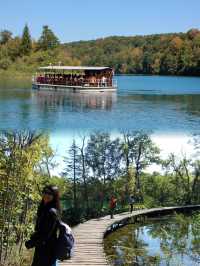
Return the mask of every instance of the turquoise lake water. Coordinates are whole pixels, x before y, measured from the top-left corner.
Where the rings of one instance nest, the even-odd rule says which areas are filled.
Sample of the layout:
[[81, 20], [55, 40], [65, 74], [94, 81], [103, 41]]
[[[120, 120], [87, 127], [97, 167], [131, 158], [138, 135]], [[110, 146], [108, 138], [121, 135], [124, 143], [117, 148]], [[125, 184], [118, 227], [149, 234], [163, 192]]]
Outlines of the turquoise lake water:
[[190, 133], [199, 132], [200, 126], [200, 78], [191, 77], [135, 76], [117, 76], [118, 85], [118, 89], [116, 93], [80, 93], [31, 91], [31, 84], [25, 82], [0, 80], [0, 129], [38, 129], [47, 130], [50, 132], [82, 132], [96, 130], [112, 131], [133, 130], [143, 130], [157, 132]]

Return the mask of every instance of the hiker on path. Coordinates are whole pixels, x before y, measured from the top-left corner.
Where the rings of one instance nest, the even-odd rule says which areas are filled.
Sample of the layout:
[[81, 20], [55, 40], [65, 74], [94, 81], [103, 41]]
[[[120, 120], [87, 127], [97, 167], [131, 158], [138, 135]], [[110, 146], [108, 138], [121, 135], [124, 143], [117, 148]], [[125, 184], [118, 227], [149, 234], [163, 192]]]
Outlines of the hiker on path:
[[110, 211], [111, 219], [115, 218], [114, 217], [114, 212], [117, 205], [117, 200], [112, 194], [110, 201]]
[[60, 205], [59, 192], [57, 187], [48, 185], [44, 188], [41, 202], [38, 208], [35, 228], [35, 232], [34, 232], [29, 240], [25, 242], [25, 246], [29, 249], [35, 247], [35, 251], [33, 259], [32, 266], [57, 266], [55, 251], [57, 235], [56, 234], [58, 227], [58, 219], [60, 211]]
[[133, 195], [131, 195], [129, 199], [130, 209], [131, 214], [133, 212], [133, 208], [135, 201], [135, 199]]

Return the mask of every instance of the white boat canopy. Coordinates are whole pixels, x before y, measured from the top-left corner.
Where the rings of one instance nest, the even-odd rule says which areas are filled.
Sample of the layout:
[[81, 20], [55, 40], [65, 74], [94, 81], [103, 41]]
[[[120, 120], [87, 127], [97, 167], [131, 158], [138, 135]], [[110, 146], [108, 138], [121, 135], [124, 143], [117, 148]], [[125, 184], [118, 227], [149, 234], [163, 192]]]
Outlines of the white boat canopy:
[[40, 70], [90, 70], [99, 71], [97, 70], [101, 71], [109, 69], [112, 69], [109, 67], [100, 67], [84, 66], [47, 66], [43, 67], [39, 67]]

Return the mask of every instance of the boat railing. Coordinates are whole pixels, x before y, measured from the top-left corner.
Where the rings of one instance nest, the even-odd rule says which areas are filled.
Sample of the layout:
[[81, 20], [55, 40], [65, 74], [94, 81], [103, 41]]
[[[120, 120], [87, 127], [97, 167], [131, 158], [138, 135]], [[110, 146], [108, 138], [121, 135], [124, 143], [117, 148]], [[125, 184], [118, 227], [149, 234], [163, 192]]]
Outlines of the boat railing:
[[41, 77], [37, 77], [33, 76], [32, 79], [33, 83], [42, 84], [58, 85], [67, 86], [74, 86], [89, 87], [117, 87], [117, 81], [114, 79], [103, 81], [100, 79], [98, 79], [94, 81], [87, 81], [77, 80], [73, 79], [73, 80], [60, 79]]

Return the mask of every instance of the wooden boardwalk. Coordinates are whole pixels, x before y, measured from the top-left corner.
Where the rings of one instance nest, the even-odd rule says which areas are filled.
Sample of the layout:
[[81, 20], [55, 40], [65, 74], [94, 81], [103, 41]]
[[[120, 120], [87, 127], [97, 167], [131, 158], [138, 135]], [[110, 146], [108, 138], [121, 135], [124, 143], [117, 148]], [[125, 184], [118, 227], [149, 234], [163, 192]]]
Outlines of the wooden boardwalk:
[[110, 216], [106, 216], [98, 219], [92, 219], [75, 227], [73, 231], [75, 238], [75, 246], [74, 253], [73, 257], [69, 260], [65, 262], [59, 262], [59, 266], [69, 266], [67, 265], [76, 266], [84, 266], [88, 265], [93, 266], [100, 266], [109, 265], [104, 253], [103, 244], [103, 239], [106, 232], [111, 231], [123, 225], [128, 223], [129, 220], [140, 216], [157, 215], [155, 214], [169, 213], [175, 211], [179, 211], [189, 209], [200, 209], [200, 205], [193, 205], [189, 206], [166, 207], [160, 208], [146, 209], [135, 211], [132, 214], [128, 213], [124, 213], [115, 215], [114, 219], [110, 219]]

